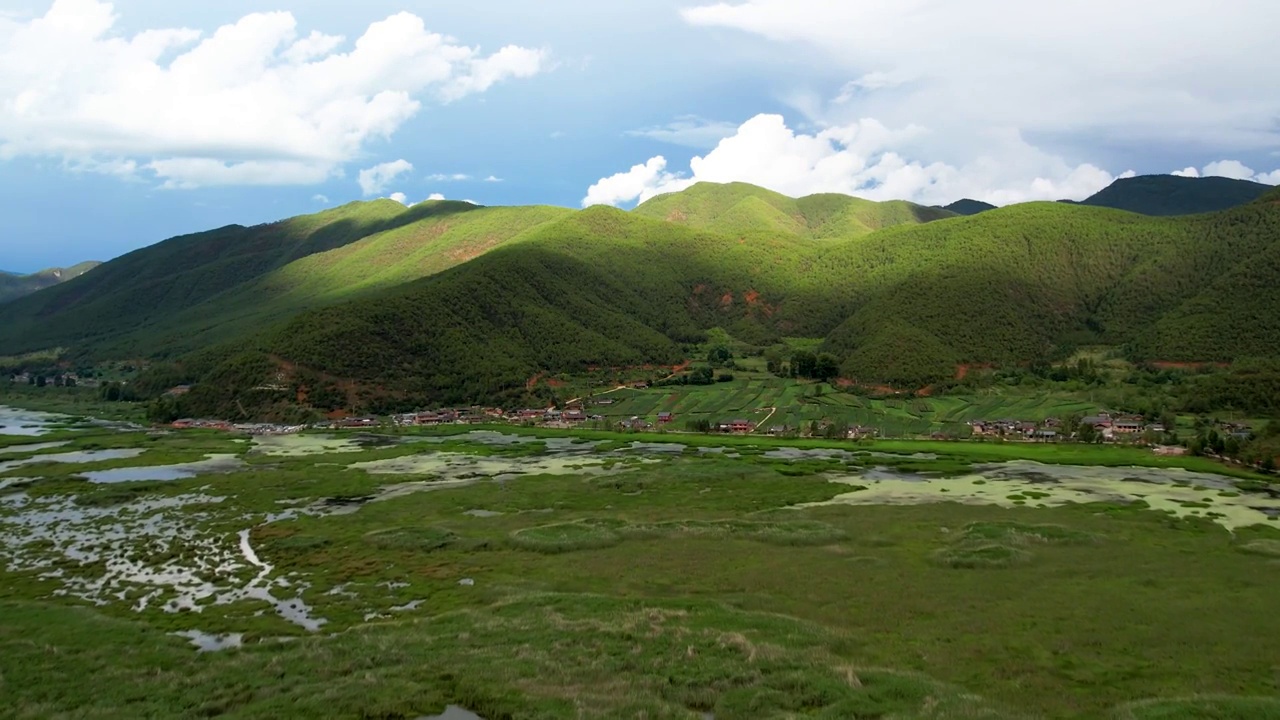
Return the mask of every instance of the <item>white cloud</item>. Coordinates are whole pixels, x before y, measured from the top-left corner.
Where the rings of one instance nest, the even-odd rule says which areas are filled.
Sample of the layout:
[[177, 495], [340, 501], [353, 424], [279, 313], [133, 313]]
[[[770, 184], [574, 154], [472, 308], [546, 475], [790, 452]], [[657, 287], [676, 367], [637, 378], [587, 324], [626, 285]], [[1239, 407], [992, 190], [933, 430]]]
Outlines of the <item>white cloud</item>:
[[409, 205], [406, 194], [402, 192], [392, 192], [388, 197], [390, 199], [407, 206]]
[[[852, 112], [896, 126], [929, 120], [931, 126], [973, 130], [993, 123], [1024, 131], [1089, 136], [1102, 130], [1112, 137], [1174, 144], [1194, 141], [1209, 147], [1271, 149], [1280, 133], [1273, 120], [1280, 112], [1280, 74], [1267, 69], [1280, 66], [1280, 44], [1273, 41], [1278, 14], [1274, 0], [1231, 0], [1227, 7], [1196, 0], [1080, 0], [1052, 3], [1017, 0], [858, 0], [737, 0], [686, 8], [681, 15], [693, 26], [734, 29], [776, 41], [789, 60], [805, 56], [780, 43], [799, 43], [820, 51], [811, 62], [829, 76], [833, 69], [857, 77], [864, 92]], [[1189, 38], [1198, 38], [1195, 53], [1183, 51]]]
[[628, 172], [622, 172], [600, 180], [591, 186], [582, 202], [583, 208], [595, 205], [618, 205], [633, 201], [638, 199], [642, 201], [658, 194], [677, 191], [693, 183], [665, 171], [667, 161], [661, 156], [656, 156], [644, 164], [633, 166]]
[[471, 180], [471, 175], [459, 173], [451, 174], [438, 173], [427, 176], [427, 180], [435, 182], [458, 182]]
[[708, 120], [697, 116], [687, 115], [678, 118], [672, 122], [664, 125], [629, 131], [624, 134], [634, 137], [645, 137], [667, 143], [700, 149], [714, 148], [720, 140], [733, 134], [738, 126], [732, 123]]
[[360, 156], [370, 141], [389, 137], [431, 97], [443, 103], [486, 90], [504, 79], [529, 77], [548, 67], [544, 51], [508, 46], [488, 56], [449, 37], [427, 31], [420, 17], [402, 12], [372, 25], [342, 52], [346, 39], [316, 32], [300, 36], [292, 13], [253, 13], [209, 33], [187, 28], [152, 29], [130, 35], [120, 31], [111, 5], [101, 0], [55, 0], [45, 16], [23, 21], [0, 20], [0, 158], [53, 157], [86, 167], [120, 168], [132, 161], [137, 172], [153, 174], [167, 187], [182, 188], [219, 184], [315, 184], [340, 173], [342, 166]]
[[1231, 160], [1223, 160], [1208, 164], [1203, 169], [1203, 176], [1213, 176], [1244, 180], [1252, 179], [1255, 175], [1254, 171], [1239, 161]]
[[412, 171], [413, 165], [405, 159], [400, 159], [393, 161], [385, 162], [360, 171], [358, 177], [358, 182], [365, 196], [377, 194], [398, 177], [404, 173]]
[[[1279, 17], [1274, 0], [1232, 0], [1227, 8], [1197, 0], [1074, 0], [1054, 3], [1019, 0], [704, 0], [681, 14], [692, 27], [732, 29], [773, 43], [752, 49], [765, 73], [784, 63], [791, 82], [778, 99], [800, 112], [809, 125], [821, 129], [865, 125], [871, 117], [883, 127], [928, 129], [887, 143], [881, 150], [926, 163], [944, 163], [965, 174], [979, 171], [979, 179], [947, 180], [976, 196], [985, 193], [1025, 194], [1024, 174], [1060, 183], [1081, 162], [1102, 168], [1121, 163], [1118, 148], [1140, 148], [1147, 158], [1225, 152], [1250, 161], [1280, 145], [1280, 72], [1280, 44], [1273, 39]], [[1016, 173], [988, 166], [1014, 164]], [[1195, 39], [1196, 52], [1185, 52], [1189, 38]]]
[[1090, 164], [1072, 166], [1027, 144], [1014, 132], [994, 139], [1000, 152], [995, 156], [981, 156], [963, 166], [911, 160], [893, 149], [926, 131], [914, 126], [892, 130], [871, 119], [829, 128], [811, 134], [795, 133], [780, 116], [763, 114], [750, 119], [709, 153], [691, 160], [689, 173], [670, 172], [662, 155], [595, 183], [588, 191], [582, 205], [606, 204], [617, 205], [683, 189], [696, 182], [749, 182], [795, 197], [822, 192], [838, 192], [876, 200], [905, 199], [936, 205], [968, 196], [1000, 205], [1031, 200], [1082, 199], [1109, 185], [1118, 177]]
[[1194, 166], [1170, 173], [1176, 176], [1193, 178], [1200, 177], [1223, 177], [1241, 180], [1248, 180], [1264, 184], [1275, 185], [1280, 185], [1280, 170], [1268, 173], [1256, 172], [1238, 160], [1221, 160], [1208, 164], [1198, 171]]
[[493, 175], [489, 175], [489, 176], [485, 178], [485, 182], [492, 183], [499, 183], [504, 182], [504, 179]]
[[445, 195], [438, 193], [433, 193], [426, 199], [429, 201], [442, 201], [446, 199]]
[[330, 199], [326, 195], [322, 194], [315, 194], [312, 199], [315, 202], [325, 204], [330, 204]]

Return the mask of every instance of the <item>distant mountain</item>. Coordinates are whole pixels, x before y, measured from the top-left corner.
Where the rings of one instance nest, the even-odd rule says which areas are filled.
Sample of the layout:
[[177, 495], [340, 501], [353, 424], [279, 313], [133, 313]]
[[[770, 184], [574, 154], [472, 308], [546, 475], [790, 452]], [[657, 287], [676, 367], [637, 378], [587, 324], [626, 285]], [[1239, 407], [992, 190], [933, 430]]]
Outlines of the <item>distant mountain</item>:
[[0, 270], [0, 304], [8, 302], [78, 277], [101, 264], [95, 261], [89, 261], [66, 268], [53, 268], [26, 275]]
[[1271, 190], [1271, 186], [1249, 181], [1217, 177], [1204, 177], [1192, 178], [1169, 175], [1149, 175], [1116, 180], [1113, 184], [1096, 194], [1077, 204], [1118, 209], [1153, 216], [1172, 216], [1197, 214], [1224, 210], [1251, 202]]
[[940, 208], [965, 217], [996, 209], [997, 206], [981, 201], [965, 198]]

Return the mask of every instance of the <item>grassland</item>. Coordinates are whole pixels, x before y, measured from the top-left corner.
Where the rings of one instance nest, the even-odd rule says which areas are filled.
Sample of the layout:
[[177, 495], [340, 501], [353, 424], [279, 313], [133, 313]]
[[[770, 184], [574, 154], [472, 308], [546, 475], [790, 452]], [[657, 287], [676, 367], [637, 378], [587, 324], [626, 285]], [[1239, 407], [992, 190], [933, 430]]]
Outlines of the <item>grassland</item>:
[[674, 412], [678, 428], [690, 420], [706, 419], [714, 423], [739, 418], [762, 424], [763, 432], [772, 427], [807, 428], [811, 423], [824, 421], [876, 428], [883, 437], [916, 437], [942, 431], [963, 437], [969, 421], [1008, 418], [1035, 421], [1055, 417], [1061, 419], [1075, 413], [1088, 414], [1100, 409], [1096, 404], [1069, 394], [1027, 393], [1016, 392], [894, 399], [874, 398], [852, 393], [827, 383], [811, 383], [760, 375], [729, 383], [706, 386], [684, 386], [618, 390], [594, 397], [614, 401], [611, 405], [595, 406], [590, 410], [614, 421], [638, 416], [655, 422], [658, 412]]
[[[487, 717], [695, 717], [711, 711], [721, 720], [766, 717], [1203, 717], [1273, 717], [1280, 709], [1270, 640], [1280, 629], [1271, 611], [1276, 529], [1244, 528], [1232, 534], [1205, 520], [1174, 520], [1136, 505], [1083, 505], [1041, 509], [958, 505], [797, 507], [848, 491], [822, 477], [824, 462], [617, 450], [585, 433], [566, 446], [552, 433], [504, 446], [452, 438], [368, 443], [329, 455], [263, 455], [216, 433], [144, 434], [64, 429], [39, 440], [72, 442], [67, 448], [146, 447], [142, 458], [91, 465], [157, 464], [225, 450], [239, 453], [248, 466], [237, 473], [134, 486], [87, 487], [72, 476], [89, 466], [40, 465], [40, 480], [18, 490], [37, 503], [82, 496], [82, 506], [107, 509], [197, 493], [226, 500], [188, 507], [178, 514], [199, 533], [180, 550], [143, 531], [144, 559], [172, 561], [227, 544], [246, 526], [258, 555], [327, 623], [322, 633], [306, 633], [249, 600], [178, 614], [50, 597], [60, 580], [6, 569], [0, 599], [0, 671], [5, 678], [3, 717], [245, 716], [416, 717], [457, 702]], [[605, 460], [609, 469], [538, 475], [459, 478], [433, 491], [403, 492], [404, 483], [444, 482], [432, 475], [373, 475], [347, 466], [441, 452], [518, 468], [528, 459], [569, 451], [578, 461]], [[243, 633], [243, 648], [201, 655], [173, 632]], [[348, 507], [259, 523], [284, 507]], [[101, 573], [100, 565], [60, 561], [69, 576]], [[21, 507], [0, 501], [0, 533]], [[243, 570], [209, 580], [233, 583]]]
[[[786, 444], [766, 438], [705, 438], [739, 454], [627, 450], [634, 436], [521, 432], [496, 443], [491, 435], [304, 436], [261, 445], [203, 431], [156, 435], [67, 428], [28, 441], [68, 443], [39, 453], [141, 447], [141, 457], [82, 465], [25, 465], [0, 475], [37, 478], [0, 490], [0, 673], [5, 679], [0, 717], [281, 716], [412, 718], [459, 703], [489, 718], [695, 718], [712, 711], [718, 719], [803, 717], [1060, 718], [1276, 717], [1280, 710], [1270, 638], [1280, 631], [1272, 572], [1280, 530], [1259, 526], [1228, 531], [1206, 519], [1178, 519], [1125, 503], [1006, 508], [961, 504], [816, 506], [850, 489], [823, 476], [846, 462], [769, 458], [762, 450]], [[204, 555], [235, 559], [237, 534], [244, 529], [279, 598], [295, 592], [324, 629], [310, 634], [252, 597], [172, 614], [159, 609], [167, 594], [136, 610], [147, 584], [120, 586], [130, 602], [93, 603], [51, 594], [75, 578], [114, 573], [105, 563], [62, 556], [67, 540], [15, 541], [11, 524], [31, 507], [57, 506], [68, 498], [100, 519], [67, 521], [80, 532], [138, 521], [131, 561], [180, 568]], [[170, 482], [93, 486], [74, 477], [87, 469], [170, 463], [227, 451], [241, 457], [241, 470]], [[913, 460], [906, 453], [957, 448], [953, 443], [880, 443], [857, 449], [901, 454], [920, 470], [947, 473], [951, 459]], [[176, 630], [241, 635], [239, 648], [199, 655]], [[201, 580], [220, 587], [252, 582], [259, 569], [225, 558]], [[1053, 448], [966, 444], [962, 451], [1049, 453]], [[19, 557], [53, 561], [58, 577], [12, 566]], [[406, 475], [349, 469], [388, 462], [422, 469]], [[1092, 449], [1095, 460], [1124, 461], [1121, 449]], [[185, 534], [168, 537], [156, 530], [178, 524]], [[792, 447], [819, 447], [818, 441], [789, 441]]]

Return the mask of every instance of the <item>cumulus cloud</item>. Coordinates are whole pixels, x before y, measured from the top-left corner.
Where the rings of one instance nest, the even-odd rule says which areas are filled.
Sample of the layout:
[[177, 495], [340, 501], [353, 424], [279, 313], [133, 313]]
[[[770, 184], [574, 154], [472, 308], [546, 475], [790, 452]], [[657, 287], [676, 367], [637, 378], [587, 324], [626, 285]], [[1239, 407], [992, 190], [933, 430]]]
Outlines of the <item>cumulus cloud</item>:
[[723, 139], [733, 134], [737, 129], [737, 125], [726, 122], [709, 120], [693, 115], [685, 115], [677, 118], [669, 124], [628, 131], [624, 134], [633, 137], [645, 137], [662, 142], [699, 149], [712, 149]]
[[1255, 175], [1254, 171], [1240, 162], [1235, 160], [1223, 160], [1208, 164], [1203, 170], [1203, 175], [1210, 176], [1224, 177], [1234, 179], [1247, 180], [1252, 179]]
[[[1280, 74], [1266, 69], [1280, 65], [1280, 45], [1273, 40], [1277, 15], [1274, 0], [1232, 0], [1229, 12], [1200, 0], [1074, 0], [1067, 2], [916, 0], [707, 0], [681, 11], [685, 21], [694, 27], [728, 29], [766, 40], [763, 63], [787, 61], [794, 82], [779, 98], [818, 130], [863, 126], [873, 117], [882, 127], [926, 130], [894, 139], [880, 150], [895, 155], [905, 166], [889, 172], [895, 160], [884, 153], [879, 161], [893, 183], [905, 182], [916, 199], [938, 197], [923, 186], [955, 188], [974, 197], [1039, 197], [1060, 188], [1067, 197], [1105, 175], [1087, 170], [1135, 162], [1131, 154], [1121, 159], [1115, 148], [1141, 148], [1146, 158], [1177, 157], [1183, 153], [1229, 153], [1248, 161], [1280, 146]], [[1231, 40], [1199, 43], [1195, 53], [1182, 52], [1188, 37]], [[1213, 173], [1245, 178], [1242, 167], [1222, 166]]]
[[499, 183], [504, 182], [503, 178], [498, 177], [494, 175], [490, 175], [485, 178], [485, 182], [492, 183]]
[[[1089, 135], [1104, 131], [1111, 137], [1175, 143], [1199, 142], [1207, 147], [1272, 148], [1280, 132], [1273, 120], [1280, 112], [1280, 75], [1267, 69], [1280, 65], [1280, 45], [1274, 42], [1276, 11], [1274, 0], [1233, 0], [1227, 8], [1197, 0], [1077, 0], [1055, 3], [996, 0], [965, 2], [942, 0], [738, 0], [685, 8], [682, 18], [694, 26], [733, 29], [779, 42], [779, 52], [796, 53], [780, 43], [799, 43], [819, 50], [816, 60], [828, 76], [833, 69], [853, 76], [859, 101], [851, 111], [895, 126], [937, 117], [964, 129], [997, 124], [1034, 132]], [[1227, 39], [1231, 41], [1198, 43], [1196, 53], [1182, 52], [1188, 37]]]
[[1267, 173], [1255, 171], [1238, 160], [1220, 160], [1209, 164], [1198, 170], [1194, 167], [1188, 167], [1182, 170], [1174, 171], [1172, 175], [1183, 177], [1223, 177], [1241, 180], [1248, 180], [1264, 184], [1275, 185], [1280, 185], [1280, 170]]
[[313, 196], [312, 201], [324, 204], [329, 204], [330, 200], [326, 195], [322, 194], [317, 194]]
[[1082, 199], [1109, 185], [1118, 177], [1091, 164], [1070, 165], [1027, 144], [1014, 132], [999, 138], [999, 157], [982, 156], [960, 167], [941, 162], [924, 162], [905, 157], [893, 148], [927, 131], [914, 126], [891, 130], [875, 120], [864, 120], [807, 134], [794, 132], [780, 115], [761, 114], [749, 120], [707, 154], [691, 159], [689, 173], [669, 171], [667, 160], [660, 156], [592, 184], [583, 201], [584, 206], [599, 204], [619, 205], [686, 188], [696, 182], [749, 182], [795, 197], [822, 192], [838, 192], [876, 200], [903, 199], [934, 205], [968, 197], [1000, 205], [1031, 200]]
[[406, 194], [401, 192], [394, 192], [389, 195], [389, 199], [393, 200], [403, 205], [409, 205]]
[[358, 177], [358, 182], [364, 195], [368, 196], [380, 193], [388, 185], [402, 174], [412, 171], [413, 165], [405, 159], [399, 159], [394, 161], [385, 162], [360, 171]]
[[446, 199], [445, 195], [438, 193], [432, 193], [427, 199], [430, 201], [442, 201]]
[[402, 12], [370, 25], [352, 44], [342, 37], [317, 32], [300, 35], [294, 15], [286, 12], [254, 13], [210, 33], [188, 28], [160, 28], [129, 34], [120, 31], [111, 5], [101, 0], [56, 0], [43, 16], [28, 20], [0, 19], [0, 152], [0, 158], [51, 157], [84, 167], [121, 168], [132, 161], [135, 171], [151, 174], [168, 187], [318, 183], [341, 173], [342, 166], [360, 156], [369, 141], [389, 137], [430, 99], [445, 103], [486, 90], [505, 79], [529, 77], [548, 68], [545, 51], [510, 46], [490, 55], [428, 30], [420, 17]]
[[601, 179], [590, 187], [582, 203], [583, 207], [595, 205], [618, 205], [637, 200], [642, 201], [655, 195], [667, 192], [674, 192], [689, 186], [693, 181], [665, 171], [667, 160], [661, 156], [655, 156], [645, 163], [633, 166], [629, 171], [619, 173]]

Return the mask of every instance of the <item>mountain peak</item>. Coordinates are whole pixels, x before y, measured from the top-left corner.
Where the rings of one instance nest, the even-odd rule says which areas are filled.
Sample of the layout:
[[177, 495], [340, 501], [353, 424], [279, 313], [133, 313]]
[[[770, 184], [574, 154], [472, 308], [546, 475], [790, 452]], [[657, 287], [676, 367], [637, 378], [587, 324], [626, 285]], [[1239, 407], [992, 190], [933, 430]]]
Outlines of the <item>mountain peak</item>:
[[1254, 201], [1271, 190], [1270, 186], [1246, 180], [1239, 180], [1221, 177], [1185, 177], [1170, 175], [1145, 175], [1118, 179], [1109, 186], [1080, 204], [1112, 208], [1154, 216], [1190, 215], [1224, 210]]

